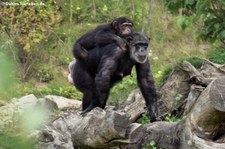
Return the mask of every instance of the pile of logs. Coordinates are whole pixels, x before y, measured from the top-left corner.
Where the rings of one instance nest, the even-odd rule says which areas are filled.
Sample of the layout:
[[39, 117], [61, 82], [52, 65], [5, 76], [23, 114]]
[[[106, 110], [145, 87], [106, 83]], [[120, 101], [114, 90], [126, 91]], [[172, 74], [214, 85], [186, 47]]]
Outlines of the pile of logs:
[[[60, 148], [61, 149], [97, 148], [128, 149], [141, 149], [154, 139], [158, 148], [169, 149], [225, 149], [225, 72], [222, 65], [219, 65], [207, 62], [198, 70], [188, 62], [184, 60], [182, 73], [186, 73], [179, 83], [173, 83], [169, 85], [165, 83], [161, 88], [160, 92], [161, 96], [159, 100], [159, 105], [160, 115], [162, 116], [169, 112], [173, 111], [175, 107], [182, 106], [184, 116], [182, 120], [178, 122], [167, 122], [163, 121], [146, 124], [137, 123], [136, 120], [145, 112], [144, 101], [139, 91], [132, 92], [127, 101], [117, 108], [109, 107], [104, 110], [97, 108], [83, 116], [80, 115], [78, 111], [69, 110], [65, 111], [58, 117], [39, 131], [38, 137], [39, 141], [38, 146], [39, 148], [50, 149]], [[182, 96], [183, 100], [179, 103], [174, 99], [176, 95], [171, 87], [172, 84], [177, 91], [181, 88], [183, 88]], [[172, 73], [167, 80], [169, 80], [174, 77]], [[170, 87], [170, 91], [165, 89], [165, 86]], [[181, 87], [182, 81], [187, 83], [182, 85]]]

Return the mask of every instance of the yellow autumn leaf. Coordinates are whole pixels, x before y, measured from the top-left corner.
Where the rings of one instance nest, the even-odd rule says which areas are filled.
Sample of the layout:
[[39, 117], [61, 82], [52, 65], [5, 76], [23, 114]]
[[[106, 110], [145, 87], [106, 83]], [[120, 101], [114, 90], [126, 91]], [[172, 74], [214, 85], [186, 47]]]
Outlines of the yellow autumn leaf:
[[39, 43], [41, 40], [38, 38], [34, 38], [33, 41], [35, 43]]
[[23, 49], [27, 52], [31, 51], [30, 50], [30, 44], [28, 43], [27, 42]]
[[105, 5], [104, 4], [103, 11], [107, 11], [108, 9], [109, 8]]

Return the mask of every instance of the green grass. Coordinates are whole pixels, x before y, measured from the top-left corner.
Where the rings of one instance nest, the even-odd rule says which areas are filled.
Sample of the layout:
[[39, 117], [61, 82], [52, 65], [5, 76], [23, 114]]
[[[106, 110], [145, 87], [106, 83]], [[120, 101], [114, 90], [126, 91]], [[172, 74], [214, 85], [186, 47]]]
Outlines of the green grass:
[[179, 59], [181, 60], [177, 60], [177, 62], [172, 66], [174, 67], [170, 66], [164, 67], [161, 72], [160, 75], [159, 79], [157, 81], [157, 86], [160, 87], [164, 82], [167, 78], [169, 74], [173, 71], [179, 71], [182, 67], [183, 60], [184, 62], [185, 60], [189, 62], [196, 68], [200, 68], [202, 65], [204, 61], [203, 59], [195, 56], [190, 56], [190, 57]]
[[14, 135], [16, 134], [11, 135], [6, 133], [0, 132], [0, 148], [7, 149], [30, 149], [34, 148], [34, 144], [35, 144], [33, 140], [29, 139], [26, 139], [23, 137], [24, 138], [20, 137]]
[[137, 84], [135, 72], [133, 70], [133, 74], [135, 75], [125, 77], [122, 82], [119, 83], [114, 86], [111, 90], [110, 95], [109, 104], [118, 103], [119, 101], [123, 101], [128, 98], [129, 94], [134, 90], [137, 88]]
[[75, 99], [80, 100], [82, 99], [82, 97], [81, 93], [76, 90], [73, 86], [64, 87], [54, 86], [45, 86], [47, 87], [42, 87], [38, 89], [33, 88], [29, 88], [25, 87], [22, 92], [26, 94], [33, 94], [37, 97], [42, 97], [46, 95], [54, 95], [63, 96], [67, 98]]
[[191, 25], [186, 30], [182, 30], [177, 21], [181, 16], [175, 16], [167, 12], [163, 5], [158, 1], [153, 1], [151, 19], [151, 39], [150, 48], [151, 52], [150, 61], [152, 66], [154, 77], [156, 81], [158, 87], [165, 79], [166, 74], [167, 74], [176, 67], [179, 60], [183, 60], [189, 57], [195, 56], [196, 57], [204, 57], [207, 53], [207, 49], [210, 47], [205, 43], [196, 41], [196, 34], [195, 36], [196, 27]]
[[216, 63], [221, 64], [225, 64], [225, 47], [224, 46], [220, 46], [218, 47], [217, 47], [211, 50], [207, 55], [208, 59], [213, 62]]
[[186, 59], [185, 60], [190, 62], [195, 68], [200, 68], [202, 65], [204, 61], [204, 60], [198, 57], [192, 56], [194, 57], [189, 57]]
[[[11, 94], [7, 94], [7, 97], [0, 95], [0, 97], [11, 99], [13, 97], [19, 97], [29, 93], [33, 93], [38, 96], [43, 96], [47, 94], [53, 94], [80, 99], [82, 94], [70, 87], [67, 81], [67, 75], [68, 73], [67, 66], [73, 59], [72, 52], [72, 48], [74, 41], [87, 31], [93, 28], [99, 24], [82, 23], [80, 24], [75, 24], [65, 20], [49, 37], [43, 44], [39, 45], [39, 50], [36, 57], [38, 58], [32, 65], [34, 68], [30, 74], [31, 78], [25, 81], [16, 83], [17, 92]], [[151, 25], [150, 32], [151, 39], [150, 48], [151, 52], [150, 59], [151, 66], [157, 87], [164, 81], [167, 74], [175, 68], [179, 59], [184, 59], [193, 55], [197, 57], [205, 57], [208, 46], [204, 43], [197, 43], [195, 39], [195, 33], [196, 27], [189, 26], [184, 32], [177, 22], [179, 16], [174, 16], [168, 13], [164, 7], [163, 4], [158, 1], [152, 1]], [[129, 77], [124, 78], [122, 83], [117, 84], [111, 91], [110, 96], [110, 102], [116, 102], [125, 100], [132, 91], [137, 88], [136, 76], [134, 70], [133, 77]], [[148, 29], [146, 24], [144, 24], [143, 32]], [[137, 24], [148, 23], [145, 21], [139, 22]], [[198, 64], [197, 60], [191, 60]], [[147, 6], [143, 5], [145, 10]], [[48, 77], [48, 73], [50, 73], [50, 78]], [[136, 28], [141, 28], [140, 26]], [[146, 17], [147, 19], [147, 12]], [[40, 82], [45, 81], [47, 82]]]

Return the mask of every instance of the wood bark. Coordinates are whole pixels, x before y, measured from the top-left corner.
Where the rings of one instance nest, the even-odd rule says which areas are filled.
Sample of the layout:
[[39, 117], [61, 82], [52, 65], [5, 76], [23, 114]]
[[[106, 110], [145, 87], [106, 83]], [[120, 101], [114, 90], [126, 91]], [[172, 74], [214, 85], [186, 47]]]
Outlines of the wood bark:
[[170, 149], [225, 149], [225, 75], [220, 74], [219, 77], [206, 78], [203, 74], [196, 69], [188, 62], [184, 62], [184, 69], [189, 74], [190, 79], [195, 78], [199, 81], [192, 85], [186, 100], [186, 115], [180, 122], [166, 122], [162, 121], [144, 125], [134, 122], [145, 111], [144, 107], [144, 103], [138, 91], [130, 96], [125, 106], [122, 106], [118, 109], [114, 109], [113, 107], [109, 107], [105, 110], [97, 108], [88, 113], [84, 116], [82, 116], [76, 111], [65, 111], [56, 119], [41, 129], [38, 135], [39, 140], [38, 144], [38, 148], [49, 149], [57, 148], [64, 149], [91, 148], [134, 149], [140, 149], [146, 146], [150, 141], [155, 140], [157, 148]]

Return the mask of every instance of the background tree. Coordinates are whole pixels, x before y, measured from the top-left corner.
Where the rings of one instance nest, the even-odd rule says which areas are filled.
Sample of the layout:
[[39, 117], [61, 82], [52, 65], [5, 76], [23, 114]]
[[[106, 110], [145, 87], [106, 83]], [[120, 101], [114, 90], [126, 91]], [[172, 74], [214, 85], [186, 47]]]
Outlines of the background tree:
[[220, 41], [225, 45], [225, 1], [223, 0], [178, 0], [172, 1], [168, 0], [164, 0], [165, 5], [168, 9], [170, 11], [173, 13], [177, 13], [179, 12], [182, 16], [184, 16], [179, 19], [179, 23], [182, 27], [184, 29], [189, 26], [190, 26], [191, 22], [197, 23], [199, 29], [198, 33], [200, 38], [207, 41], [213, 42]]

